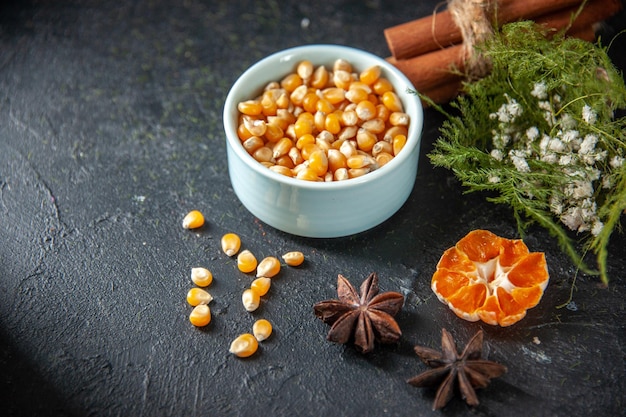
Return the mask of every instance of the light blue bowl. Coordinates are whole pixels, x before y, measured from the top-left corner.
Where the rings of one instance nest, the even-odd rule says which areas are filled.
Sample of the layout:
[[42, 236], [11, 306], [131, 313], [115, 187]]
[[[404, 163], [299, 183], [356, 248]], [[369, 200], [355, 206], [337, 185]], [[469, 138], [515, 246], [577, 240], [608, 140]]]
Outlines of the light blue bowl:
[[[310, 45], [288, 49], [271, 55], [254, 64], [239, 77], [231, 89], [225, 101], [224, 116], [229, 174], [233, 189], [241, 202], [252, 214], [265, 223], [279, 230], [299, 236], [321, 238], [343, 237], [363, 232], [380, 224], [397, 212], [411, 194], [416, 178], [423, 121], [423, 109], [411, 83], [400, 71], [384, 60], [370, 53], [349, 47], [333, 45]], [[358, 72], [376, 64], [381, 67], [383, 76], [390, 80], [403, 103], [405, 111], [411, 118], [405, 147], [400, 154], [383, 167], [360, 177], [343, 181], [327, 182], [311, 182], [283, 176], [268, 169], [252, 158], [243, 147], [237, 134], [238, 118], [237, 103], [259, 96], [265, 85], [295, 71], [296, 64], [305, 59], [311, 61], [315, 66], [326, 65], [329, 69], [337, 58], [346, 59]]]

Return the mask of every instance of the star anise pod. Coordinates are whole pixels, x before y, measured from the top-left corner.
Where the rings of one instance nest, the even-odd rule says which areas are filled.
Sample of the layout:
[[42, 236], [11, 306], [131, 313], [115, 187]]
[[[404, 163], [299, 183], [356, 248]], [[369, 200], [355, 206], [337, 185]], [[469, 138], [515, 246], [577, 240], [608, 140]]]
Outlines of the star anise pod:
[[381, 343], [393, 343], [398, 341], [401, 335], [401, 331], [394, 317], [401, 309], [405, 298], [398, 292], [387, 292], [379, 294], [378, 277], [374, 271], [360, 286], [360, 297], [355, 289], [345, 277], [339, 273], [337, 287], [338, 299], [322, 301], [314, 305], [315, 315], [326, 323], [332, 325], [327, 337], [330, 341], [344, 344], [353, 339], [357, 349], [363, 353], [367, 353], [373, 350], [375, 340]]
[[460, 392], [466, 403], [471, 406], [477, 406], [479, 401], [474, 388], [487, 388], [491, 378], [499, 377], [507, 371], [507, 367], [492, 361], [482, 359], [483, 335], [482, 330], [478, 331], [468, 343], [461, 355], [459, 355], [453, 338], [446, 329], [442, 329], [442, 353], [426, 347], [418, 346], [414, 347], [415, 352], [425, 364], [432, 368], [406, 381], [411, 385], [422, 387], [439, 385], [433, 405], [433, 410], [443, 408], [450, 400], [454, 394], [455, 387], [457, 379]]

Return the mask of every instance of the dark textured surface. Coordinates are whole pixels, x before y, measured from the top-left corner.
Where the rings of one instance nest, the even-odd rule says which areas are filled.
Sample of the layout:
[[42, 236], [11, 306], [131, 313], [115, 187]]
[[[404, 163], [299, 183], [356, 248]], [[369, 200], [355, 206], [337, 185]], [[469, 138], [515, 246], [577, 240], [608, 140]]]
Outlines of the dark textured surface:
[[[229, 87], [243, 70], [258, 59], [280, 49], [307, 43], [340, 43], [388, 56], [382, 29], [431, 13], [436, 2], [338, 1], [320, 2], [188, 1], [3, 2], [0, 8], [0, 405], [3, 415], [207, 416], [294, 415], [392, 416], [429, 415], [434, 392], [411, 387], [405, 381], [425, 369], [412, 350], [414, 343], [439, 348], [441, 327], [447, 327], [461, 345], [479, 328], [484, 328], [489, 358], [507, 365], [509, 372], [478, 393], [481, 405], [472, 412], [458, 399], [445, 408], [445, 415], [508, 416], [616, 416], [625, 414], [626, 286], [626, 237], [614, 235], [609, 262], [610, 288], [600, 288], [596, 277], [578, 276], [568, 308], [556, 308], [568, 299], [576, 271], [544, 231], [532, 228], [526, 240], [531, 250], [546, 252], [552, 279], [541, 303], [522, 322], [505, 329], [458, 320], [429, 290], [430, 277], [442, 252], [473, 228], [486, 228], [505, 236], [516, 237], [512, 216], [505, 208], [488, 205], [481, 196], [466, 196], [447, 171], [433, 169], [423, 156], [415, 189], [406, 205], [386, 223], [362, 235], [336, 240], [310, 240], [283, 234], [259, 222], [241, 206], [229, 185], [220, 111]], [[312, 304], [335, 295], [336, 275], [342, 272], [356, 285], [372, 271], [379, 272], [382, 290], [402, 291], [408, 299], [397, 319], [404, 333], [399, 345], [381, 347], [367, 357], [324, 340], [328, 327], [313, 316]], [[308, 260], [301, 269], [284, 268], [256, 313], [245, 313], [240, 303], [241, 292], [250, 282], [218, 248], [221, 234], [234, 230], [258, 257], [302, 249]], [[213, 322], [202, 331], [189, 325], [185, 295], [190, 286], [189, 269], [200, 264], [213, 270]], [[241, 361], [228, 353], [229, 342], [261, 316], [274, 322], [275, 332], [254, 357]], [[197, 232], [183, 231], [179, 222], [192, 207], [202, 210], [209, 224]], [[427, 110], [422, 150], [427, 153], [436, 137], [441, 117]], [[624, 35], [612, 51], [623, 69]]]

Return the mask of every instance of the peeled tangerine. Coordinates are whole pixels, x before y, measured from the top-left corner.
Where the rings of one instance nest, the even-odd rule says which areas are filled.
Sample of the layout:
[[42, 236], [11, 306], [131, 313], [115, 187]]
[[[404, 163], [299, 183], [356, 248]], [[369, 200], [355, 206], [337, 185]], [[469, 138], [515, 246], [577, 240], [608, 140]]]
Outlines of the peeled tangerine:
[[486, 230], [474, 230], [464, 237], [453, 247], [445, 251], [438, 264], [430, 286], [441, 302], [445, 303], [460, 317], [469, 321], [481, 320], [492, 325], [509, 326], [521, 320], [526, 314], [526, 310], [538, 304], [548, 283], [549, 276], [544, 253], [530, 252], [522, 240], [513, 240], [502, 238]]

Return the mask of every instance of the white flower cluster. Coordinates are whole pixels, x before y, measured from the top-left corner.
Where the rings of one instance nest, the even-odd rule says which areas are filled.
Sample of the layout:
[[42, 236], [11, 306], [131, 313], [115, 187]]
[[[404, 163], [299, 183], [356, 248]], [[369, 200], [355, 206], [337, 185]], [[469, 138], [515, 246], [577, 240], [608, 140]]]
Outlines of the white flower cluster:
[[[526, 126], [518, 120], [524, 113], [524, 109], [517, 100], [505, 94], [505, 101], [496, 112], [490, 114], [490, 119], [497, 120], [497, 128], [492, 131], [492, 145], [491, 156], [498, 161], [512, 164], [518, 172], [523, 173], [545, 169], [546, 164], [570, 180], [563, 186], [555, 189], [550, 201], [550, 209], [569, 229], [580, 232], [590, 231], [596, 237], [604, 226], [598, 215], [595, 197], [599, 188], [609, 188], [613, 185], [610, 175], [603, 176], [602, 167], [609, 166], [616, 169], [622, 166], [624, 162], [623, 156], [615, 155], [609, 158], [607, 150], [598, 145], [600, 139], [594, 128], [598, 115], [589, 105], [584, 105], [581, 115], [568, 113], [569, 108], [562, 105], [562, 98], [557, 94], [550, 95], [546, 85], [541, 82], [533, 85], [530, 95], [537, 99], [537, 108], [541, 111], [546, 123], [542, 126]], [[491, 176], [488, 181], [495, 184], [501, 180], [496, 176]]]

